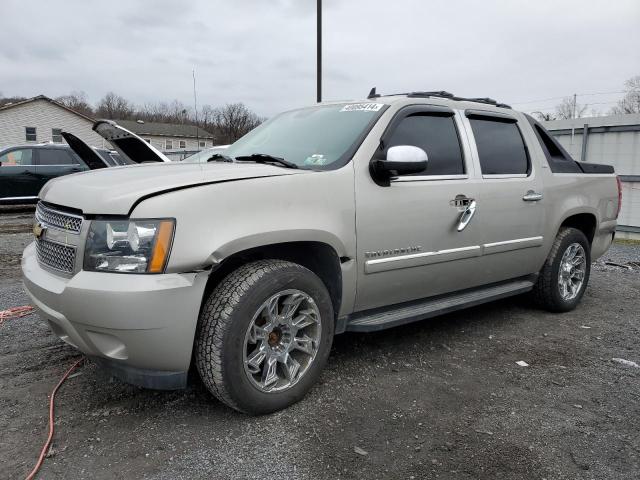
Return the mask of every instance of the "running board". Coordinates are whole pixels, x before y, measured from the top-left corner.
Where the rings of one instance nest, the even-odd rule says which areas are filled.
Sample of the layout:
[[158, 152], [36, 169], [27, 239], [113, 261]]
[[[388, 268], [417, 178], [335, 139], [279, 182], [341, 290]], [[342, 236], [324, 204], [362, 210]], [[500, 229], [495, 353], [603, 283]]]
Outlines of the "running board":
[[377, 331], [421, 320], [454, 311], [523, 293], [533, 290], [535, 279], [527, 277], [505, 283], [495, 284], [424, 300], [355, 313], [349, 316], [346, 322], [346, 331], [359, 332], [368, 332]]

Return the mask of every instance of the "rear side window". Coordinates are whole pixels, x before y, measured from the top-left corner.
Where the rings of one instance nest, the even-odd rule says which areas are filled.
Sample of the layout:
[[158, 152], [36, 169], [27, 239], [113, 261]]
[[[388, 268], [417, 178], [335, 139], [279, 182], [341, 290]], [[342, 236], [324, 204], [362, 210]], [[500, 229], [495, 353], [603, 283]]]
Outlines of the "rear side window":
[[38, 151], [39, 157], [39, 165], [71, 165], [79, 163], [65, 150], [60, 149], [41, 149]]
[[477, 147], [483, 175], [512, 175], [527, 174], [529, 170], [529, 161], [524, 141], [516, 123], [475, 118], [470, 120]]
[[457, 175], [465, 173], [463, 157], [453, 116], [439, 116], [419, 114], [413, 114], [402, 119], [393, 132], [386, 146], [387, 149], [393, 146], [408, 145], [420, 147], [428, 154], [427, 169], [414, 175]]

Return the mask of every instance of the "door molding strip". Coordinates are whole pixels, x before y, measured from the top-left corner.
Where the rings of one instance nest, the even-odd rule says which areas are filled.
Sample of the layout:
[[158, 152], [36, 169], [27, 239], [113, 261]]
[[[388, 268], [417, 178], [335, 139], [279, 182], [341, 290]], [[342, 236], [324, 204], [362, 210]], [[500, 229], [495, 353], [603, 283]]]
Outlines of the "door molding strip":
[[543, 236], [537, 236], [535, 237], [531, 237], [516, 239], [484, 244], [483, 247], [483, 254], [492, 254], [505, 252], [514, 250], [541, 246], [543, 243]]
[[414, 267], [480, 256], [482, 250], [480, 245], [435, 251], [404, 255], [386, 258], [367, 260], [365, 263], [365, 273], [374, 273], [398, 269]]
[[537, 236], [483, 244], [484, 245], [480, 245], [426, 252], [394, 256], [394, 257], [372, 259], [365, 261], [365, 273], [369, 274], [399, 269], [408, 268], [464, 259], [516, 250], [541, 246], [543, 243], [543, 236]]

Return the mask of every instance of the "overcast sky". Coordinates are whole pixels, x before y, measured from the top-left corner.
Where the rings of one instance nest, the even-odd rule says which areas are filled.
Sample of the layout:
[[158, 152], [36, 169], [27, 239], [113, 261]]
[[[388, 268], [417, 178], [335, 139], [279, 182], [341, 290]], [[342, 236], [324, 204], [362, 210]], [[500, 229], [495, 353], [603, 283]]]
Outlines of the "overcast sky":
[[[137, 103], [177, 99], [192, 106], [192, 68], [196, 71], [198, 104], [219, 105], [240, 100], [261, 115], [269, 116], [281, 110], [315, 102], [315, 0], [113, 0], [99, 2], [87, 0], [0, 0], [0, 92], [6, 96], [62, 95], [74, 90], [84, 91], [93, 104], [111, 90]], [[640, 0], [594, 1], [554, 1], [324, 0], [324, 100], [363, 98], [374, 84], [382, 92], [443, 89], [465, 96], [490, 96], [526, 111], [552, 108], [558, 97], [587, 93], [622, 91], [624, 79], [640, 74]], [[578, 98], [605, 112], [620, 95], [613, 93]]]

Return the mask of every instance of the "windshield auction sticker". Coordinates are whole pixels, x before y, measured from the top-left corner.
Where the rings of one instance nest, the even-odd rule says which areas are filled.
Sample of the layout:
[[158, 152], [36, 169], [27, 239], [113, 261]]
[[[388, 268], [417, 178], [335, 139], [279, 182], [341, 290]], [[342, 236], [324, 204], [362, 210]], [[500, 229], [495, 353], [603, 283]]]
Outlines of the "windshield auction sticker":
[[340, 111], [341, 112], [364, 111], [371, 111], [375, 112], [380, 110], [384, 105], [380, 103], [357, 103], [355, 104], [349, 104], [344, 106]]

